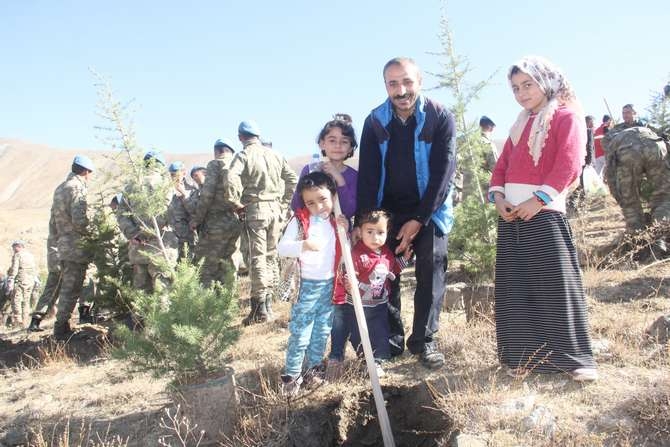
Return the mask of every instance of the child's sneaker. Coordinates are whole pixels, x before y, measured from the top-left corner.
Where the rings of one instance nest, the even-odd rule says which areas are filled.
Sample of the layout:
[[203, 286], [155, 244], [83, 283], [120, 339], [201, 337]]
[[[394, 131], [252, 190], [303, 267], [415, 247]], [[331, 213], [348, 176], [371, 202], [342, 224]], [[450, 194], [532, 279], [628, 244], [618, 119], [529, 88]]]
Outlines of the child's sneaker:
[[339, 380], [342, 376], [344, 372], [344, 362], [336, 359], [328, 359], [325, 374], [325, 380], [331, 382]]
[[289, 397], [296, 396], [300, 389], [303, 379], [301, 376], [294, 377], [289, 375], [281, 375], [281, 391], [282, 395]]
[[[380, 378], [384, 377], [386, 373], [385, 372], [382, 367], [381, 361], [377, 359], [374, 359], [375, 367], [375, 369], [377, 373], [378, 378]], [[360, 373], [368, 378], [369, 374], [367, 367], [367, 364], [364, 360], [362, 362], [359, 368], [360, 368]]]
[[381, 362], [377, 361], [375, 361], [375, 365], [376, 371], [378, 378], [381, 378], [385, 376], [386, 374], [382, 367]]

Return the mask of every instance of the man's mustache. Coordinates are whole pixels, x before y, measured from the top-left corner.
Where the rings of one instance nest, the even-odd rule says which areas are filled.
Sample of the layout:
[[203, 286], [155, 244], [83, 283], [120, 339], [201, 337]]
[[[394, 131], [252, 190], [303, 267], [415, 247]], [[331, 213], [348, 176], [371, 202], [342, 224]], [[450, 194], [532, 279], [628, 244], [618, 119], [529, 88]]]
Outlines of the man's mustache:
[[394, 99], [400, 100], [409, 99], [412, 95], [409, 93], [407, 93], [403, 95], [398, 95], [394, 96]]

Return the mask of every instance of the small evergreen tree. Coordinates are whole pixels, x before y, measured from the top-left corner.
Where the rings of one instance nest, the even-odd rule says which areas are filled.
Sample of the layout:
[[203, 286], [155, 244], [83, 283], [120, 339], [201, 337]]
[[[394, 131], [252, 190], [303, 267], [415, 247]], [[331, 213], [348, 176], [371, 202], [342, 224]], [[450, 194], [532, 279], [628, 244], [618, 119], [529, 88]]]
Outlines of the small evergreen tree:
[[466, 82], [467, 75], [472, 71], [467, 59], [456, 54], [452, 35], [444, 6], [441, 21], [441, 37], [442, 51], [433, 55], [440, 57], [443, 72], [432, 74], [438, 78], [439, 84], [437, 88], [447, 88], [451, 93], [454, 100], [452, 111], [455, 117], [457, 134], [457, 162], [461, 170], [469, 173], [470, 185], [464, 184], [464, 189], [472, 191], [455, 210], [455, 223], [450, 238], [450, 248], [453, 258], [462, 260], [464, 268], [474, 282], [479, 283], [490, 280], [493, 276], [495, 262], [497, 226], [497, 214], [494, 207], [487, 205], [487, 190], [490, 174], [484, 167], [486, 163], [486, 155], [490, 148], [481, 137], [478, 122], [469, 122], [466, 118], [467, 109], [489, 83], [491, 78], [472, 84]]
[[[653, 127], [659, 130], [659, 132], [670, 136], [670, 97], [663, 90], [661, 93], [653, 92], [651, 95], [651, 102], [647, 110], [649, 114], [649, 124]], [[668, 84], [670, 86], [670, 80]]]
[[225, 285], [215, 282], [209, 287], [204, 287], [200, 282], [199, 267], [184, 260], [178, 264], [174, 281], [165, 290], [161, 287], [153, 294], [130, 289], [124, 292], [133, 297], [134, 308], [141, 322], [142, 331], [135, 331], [121, 326], [117, 332], [122, 345], [114, 351], [115, 357], [128, 360], [138, 369], [152, 371], [157, 376], [172, 373], [177, 384], [188, 383], [221, 367], [221, 354], [238, 339], [239, 332], [231, 323], [237, 311], [237, 291], [232, 276], [227, 277]]
[[115, 314], [124, 314], [131, 311], [131, 305], [130, 298], [122, 295], [123, 285], [129, 285], [132, 280], [132, 268], [128, 259], [128, 243], [120, 234], [116, 220], [108, 206], [103, 206], [102, 197], [99, 201], [95, 202], [93, 216], [90, 222], [90, 231], [84, 240], [84, 247], [94, 256], [92, 261], [96, 268], [95, 273], [96, 285], [94, 301], [97, 308], [108, 310]]
[[124, 212], [138, 223], [145, 238], [158, 246], [149, 246], [146, 253], [159, 270], [170, 275], [170, 280], [165, 284], [158, 282], [153, 293], [135, 289], [126, 281], [121, 268], [115, 273], [108, 268], [123, 262], [123, 255], [114, 252], [113, 240], [118, 233], [110, 215], [104, 211], [104, 202], [93, 221], [94, 233], [91, 243], [99, 245], [97, 249], [98, 280], [109, 285], [109, 296], [115, 305], [126, 306], [132, 313], [132, 320], [138, 324], [132, 328], [120, 325], [116, 331], [120, 344], [113, 352], [115, 357], [129, 360], [133, 367], [153, 371], [156, 375], [173, 374], [175, 382], [182, 384], [203, 376], [220, 366], [222, 352], [238, 338], [238, 331], [230, 325], [237, 309], [237, 290], [232, 275], [228, 276], [224, 284], [215, 282], [209, 287], [203, 287], [200, 281], [200, 268], [185, 260], [178, 264], [175, 272], [171, 262], [172, 257], [158, 222], [164, 222], [166, 200], [173, 186], [166, 175], [157, 178], [156, 172], [165, 172], [165, 168], [143, 160], [144, 152], [136, 143], [128, 108], [115, 99], [109, 83], [94, 72], [98, 82], [99, 114], [111, 126], [98, 128], [107, 134], [106, 142], [116, 151], [112, 158], [115, 167], [103, 174], [106, 178], [104, 184], [112, 185], [115, 192], [123, 191], [123, 207], [118, 212]]

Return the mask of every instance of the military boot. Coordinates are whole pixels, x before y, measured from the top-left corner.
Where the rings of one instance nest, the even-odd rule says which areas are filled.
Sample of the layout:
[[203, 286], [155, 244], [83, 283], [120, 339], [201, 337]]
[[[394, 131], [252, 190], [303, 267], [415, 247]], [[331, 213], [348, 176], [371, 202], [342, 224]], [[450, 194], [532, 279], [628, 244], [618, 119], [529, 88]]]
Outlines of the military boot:
[[266, 322], [268, 318], [267, 310], [265, 306], [265, 302], [261, 302], [260, 300], [252, 298], [251, 303], [251, 307], [249, 315], [242, 320], [242, 324], [245, 326], [253, 325], [251, 324]]
[[54, 330], [53, 334], [55, 339], [60, 341], [64, 341], [70, 338], [74, 333], [70, 327], [69, 322], [62, 323], [57, 321], [54, 326]]
[[92, 308], [88, 305], [80, 305], [78, 309], [79, 311], [79, 324], [91, 324], [95, 321], [93, 321], [93, 317], [90, 312]]
[[29, 327], [26, 329], [30, 332], [41, 332], [45, 330], [39, 326], [41, 325], [42, 318], [38, 316], [33, 316], [30, 323]]

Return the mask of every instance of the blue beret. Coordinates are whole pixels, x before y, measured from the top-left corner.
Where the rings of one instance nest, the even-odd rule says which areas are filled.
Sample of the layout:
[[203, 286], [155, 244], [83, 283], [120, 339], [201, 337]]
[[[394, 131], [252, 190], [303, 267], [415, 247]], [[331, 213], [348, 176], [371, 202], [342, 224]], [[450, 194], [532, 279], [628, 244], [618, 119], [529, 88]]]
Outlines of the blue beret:
[[261, 132], [260, 133], [260, 128], [256, 122], [251, 120], [246, 121], [242, 121], [239, 125], [238, 129], [238, 133], [243, 133], [252, 135], [256, 136], [260, 136]]
[[175, 173], [183, 169], [185, 167], [184, 166], [183, 162], [179, 161], [174, 161], [176, 162], [173, 162], [169, 165], [168, 170], [171, 173]]
[[95, 171], [95, 167], [92, 161], [89, 157], [82, 155], [76, 155], [73, 161], [73, 164], [77, 165], [92, 172]]
[[158, 151], [152, 150], [151, 150], [147, 152], [146, 153], [143, 159], [145, 161], [152, 159], [153, 159], [157, 162], [160, 163], [165, 166], [166, 162], [164, 157], [162, 153]]
[[217, 139], [214, 145], [214, 148], [219, 148], [228, 147], [234, 154], [235, 150], [231, 143], [230, 143], [226, 140], [221, 139]]

